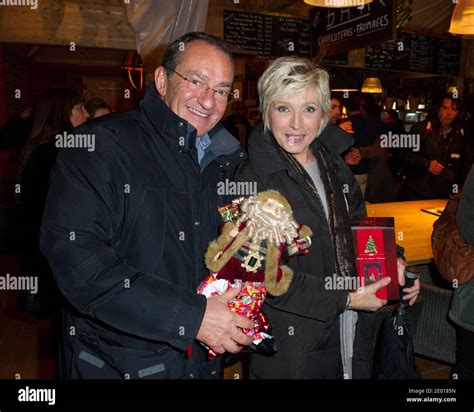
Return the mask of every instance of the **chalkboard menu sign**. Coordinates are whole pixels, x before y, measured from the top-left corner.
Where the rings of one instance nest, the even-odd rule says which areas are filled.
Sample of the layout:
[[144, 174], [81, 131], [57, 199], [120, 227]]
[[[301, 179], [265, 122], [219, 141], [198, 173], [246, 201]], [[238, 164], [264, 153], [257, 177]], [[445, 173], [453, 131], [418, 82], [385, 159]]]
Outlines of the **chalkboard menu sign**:
[[460, 66], [462, 46], [462, 41], [458, 39], [442, 38], [437, 38], [436, 44], [437, 46], [437, 51], [435, 55], [436, 59], [434, 63], [434, 66], [436, 73], [441, 74], [458, 76], [460, 71]]
[[243, 49], [256, 53], [259, 57], [266, 58], [273, 58], [285, 55], [298, 55], [304, 57], [310, 57], [311, 53], [311, 39], [309, 23], [307, 20], [260, 14], [230, 11], [224, 10], [224, 38], [226, 42], [233, 45], [237, 45]]
[[461, 40], [447, 38], [424, 36], [407, 33], [401, 33], [396, 41], [392, 41], [373, 47], [366, 48], [365, 61], [365, 67], [396, 70], [449, 75], [455, 76], [459, 75], [461, 50], [462, 45]]
[[356, 7], [344, 8], [330, 8], [314, 7], [310, 13], [310, 20], [312, 32], [313, 55], [319, 55], [324, 51], [328, 54], [335, 54], [365, 47], [369, 45], [378, 44], [394, 38], [396, 29], [396, 12], [395, 7], [398, 0], [375, 0], [370, 4]]

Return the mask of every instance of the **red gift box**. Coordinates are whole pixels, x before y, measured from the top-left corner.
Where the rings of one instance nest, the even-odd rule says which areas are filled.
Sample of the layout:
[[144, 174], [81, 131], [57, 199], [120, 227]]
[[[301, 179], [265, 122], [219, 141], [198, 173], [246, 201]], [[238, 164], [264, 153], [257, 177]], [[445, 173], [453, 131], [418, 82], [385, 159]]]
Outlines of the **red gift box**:
[[376, 292], [376, 296], [381, 299], [388, 300], [397, 300], [400, 298], [399, 293], [396, 244], [395, 240], [394, 217], [371, 217], [352, 220], [352, 231], [357, 271], [361, 286], [368, 285], [388, 276], [392, 278], [391, 282], [388, 286], [381, 289]]

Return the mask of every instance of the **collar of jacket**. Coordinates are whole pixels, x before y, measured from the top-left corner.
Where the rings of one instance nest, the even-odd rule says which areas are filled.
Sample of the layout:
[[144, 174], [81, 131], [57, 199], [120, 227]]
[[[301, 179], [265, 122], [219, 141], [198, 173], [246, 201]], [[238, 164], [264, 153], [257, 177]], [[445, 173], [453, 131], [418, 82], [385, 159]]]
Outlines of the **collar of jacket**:
[[[185, 120], [174, 113], [164, 102], [157, 91], [154, 82], [151, 82], [141, 103], [142, 109], [153, 126], [158, 131], [160, 136], [171, 145], [175, 145], [178, 150], [195, 150], [196, 129]], [[222, 156], [226, 158], [221, 161], [227, 165], [230, 161], [233, 166], [242, 161], [245, 155], [240, 148], [238, 141], [219, 123], [213, 129], [208, 132], [211, 142], [206, 152], [201, 168], [203, 168], [212, 161]], [[184, 140], [184, 145], [179, 145], [181, 136]]]
[[202, 160], [200, 166], [202, 171], [210, 162], [215, 161], [225, 168], [233, 168], [242, 162], [247, 157], [245, 153], [241, 148], [239, 143], [219, 122], [209, 133], [211, 139], [211, 143]]
[[[281, 149], [276, 142], [271, 133], [264, 133], [264, 128], [263, 123], [259, 123], [253, 131], [250, 136], [248, 144], [248, 153], [252, 168], [259, 176], [263, 177], [286, 169], [290, 175], [295, 175], [294, 170], [285, 158]], [[339, 156], [354, 144], [354, 138], [337, 126], [330, 123], [328, 124], [317, 139], [328, 151], [334, 155]], [[314, 150], [316, 145], [313, 142], [310, 147]]]

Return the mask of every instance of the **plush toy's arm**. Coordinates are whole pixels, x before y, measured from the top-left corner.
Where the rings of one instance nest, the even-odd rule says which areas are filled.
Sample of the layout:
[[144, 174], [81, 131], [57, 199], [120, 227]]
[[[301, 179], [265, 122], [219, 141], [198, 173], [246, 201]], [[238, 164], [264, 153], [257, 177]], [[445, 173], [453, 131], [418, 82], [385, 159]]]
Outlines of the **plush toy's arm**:
[[280, 258], [280, 252], [278, 247], [272, 244], [268, 246], [265, 270], [265, 283], [268, 293], [274, 296], [279, 296], [285, 293], [288, 289], [292, 281], [293, 275], [293, 271], [288, 267], [284, 265], [280, 265], [282, 273], [280, 281], [277, 281]]
[[235, 227], [232, 222], [226, 222], [223, 227], [221, 235], [214, 241], [210, 243], [205, 255], [205, 264], [208, 269], [213, 272], [219, 272], [226, 263], [236, 254], [239, 249], [249, 238], [245, 230], [238, 233], [238, 234], [235, 238], [231, 235]]
[[299, 236], [301, 239], [307, 237], [311, 237], [313, 233], [309, 227], [305, 225], [302, 225], [298, 232]]
[[[293, 278], [293, 270], [282, 263], [280, 249], [274, 245], [269, 245], [267, 253], [265, 275], [265, 284], [270, 295], [277, 296], [281, 296], [288, 290]], [[298, 231], [299, 238], [295, 241], [308, 237], [309, 239], [313, 232], [308, 226], [302, 225]], [[277, 281], [278, 277], [279, 265], [281, 270], [281, 277], [280, 281]]]

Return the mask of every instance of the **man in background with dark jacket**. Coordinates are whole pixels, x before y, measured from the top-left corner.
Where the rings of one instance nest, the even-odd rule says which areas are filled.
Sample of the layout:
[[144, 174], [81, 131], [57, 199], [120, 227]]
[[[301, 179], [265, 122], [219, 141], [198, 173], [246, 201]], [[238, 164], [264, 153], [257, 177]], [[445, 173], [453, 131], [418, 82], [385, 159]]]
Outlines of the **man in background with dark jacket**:
[[420, 139], [421, 147], [419, 152], [407, 149], [401, 157], [408, 171], [405, 185], [400, 195], [400, 200], [408, 200], [446, 198], [460, 191], [465, 170], [466, 142], [463, 129], [458, 116], [460, 105], [459, 100], [454, 99], [450, 94], [441, 99], [437, 107], [434, 119], [415, 124], [410, 133]]
[[248, 120], [247, 121], [245, 106], [243, 102], [239, 100], [237, 100], [232, 103], [232, 113], [224, 119], [222, 123], [229, 132], [239, 141], [242, 148], [247, 149], [247, 141], [249, 137], [252, 128]]
[[217, 236], [219, 220], [217, 207], [231, 201], [230, 197], [218, 196], [218, 181], [233, 180], [234, 171], [245, 157], [236, 140], [218, 124], [230, 99], [234, 70], [232, 58], [225, 44], [221, 40], [203, 33], [188, 33], [171, 44], [138, 110], [106, 116], [74, 130], [73, 134], [86, 134], [95, 139], [95, 150], [65, 149], [60, 151], [53, 174], [42, 226], [41, 247], [54, 273], [59, 287], [69, 304], [64, 314], [63, 344], [59, 368], [61, 378], [114, 378], [118, 379], [155, 378], [216, 378], [220, 377], [219, 358], [207, 363], [207, 352], [202, 343], [218, 353], [237, 352], [251, 341], [239, 328], [253, 328], [253, 322], [228, 310], [227, 301], [238, 294], [240, 288], [232, 289], [220, 296], [207, 299], [196, 293], [196, 287], [208, 275], [202, 260], [208, 243]]

